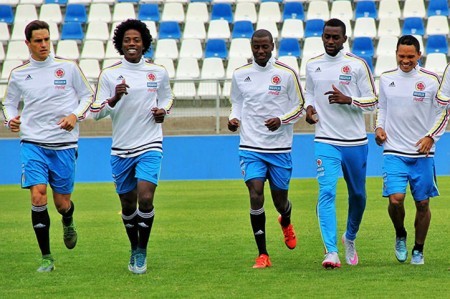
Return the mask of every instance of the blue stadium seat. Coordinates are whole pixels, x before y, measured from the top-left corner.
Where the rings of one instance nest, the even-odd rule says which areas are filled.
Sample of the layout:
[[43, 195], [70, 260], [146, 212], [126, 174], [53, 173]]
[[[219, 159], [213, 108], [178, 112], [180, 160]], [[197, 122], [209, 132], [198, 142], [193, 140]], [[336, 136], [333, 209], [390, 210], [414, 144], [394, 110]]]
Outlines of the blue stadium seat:
[[84, 39], [84, 33], [81, 22], [68, 22], [63, 24], [62, 29], [61, 36], [61, 40], [68, 40], [66, 39], [74, 40], [78, 40], [80, 41]]
[[306, 38], [308, 37], [321, 36], [323, 32], [324, 22], [325, 24], [324, 20], [320, 19], [310, 19], [305, 22], [304, 37]]
[[362, 57], [366, 56], [373, 57], [375, 53], [374, 44], [373, 46], [372, 38], [366, 37], [355, 37], [353, 40], [352, 49], [352, 53], [358, 56]]
[[429, 35], [426, 44], [426, 52], [427, 54], [434, 53], [441, 53], [448, 54], [448, 43], [447, 39], [445, 35]]
[[301, 56], [301, 51], [298, 39], [294, 38], [284, 38], [279, 41], [278, 54], [278, 56], [294, 56], [298, 58]]
[[402, 35], [410, 34], [411, 35], [424, 35], [425, 33], [425, 29], [423, 19], [419, 17], [409, 17], [404, 19], [404, 22], [402, 30]]
[[8, 24], [12, 24], [14, 21], [14, 13], [11, 5], [0, 5], [0, 22], [4, 22]]
[[283, 3], [283, 0], [262, 0], [259, 2], [263, 3], [261, 2], [272, 2]]
[[151, 59], [151, 60], [154, 59], [154, 50], [152, 46], [144, 55], [144, 58]]
[[300, 2], [285, 2], [282, 17], [283, 20], [288, 19], [299, 19], [304, 20], [305, 14], [304, 16], [304, 11], [303, 4]]
[[236, 21], [233, 25], [232, 33], [231, 37], [234, 38], [251, 38], [254, 32], [254, 30], [252, 22], [247, 20], [243, 20], [241, 21]]
[[142, 21], [150, 21], [159, 22], [160, 20], [160, 13], [159, 8], [157, 3], [144, 3], [139, 6], [138, 19]]
[[178, 22], [174, 21], [164, 21], [159, 23], [159, 29], [158, 38], [161, 39], [176, 39], [180, 40], [181, 38], [181, 30]]
[[53, 4], [66, 5], [68, 2], [68, 0], [45, 0], [45, 3], [48, 4]]
[[449, 5], [447, 0], [433, 0], [428, 2], [427, 15], [430, 16], [439, 15], [448, 16], [449, 14]]
[[222, 19], [227, 20], [229, 24], [233, 22], [233, 14], [232, 7], [230, 3], [216, 3], [212, 5], [211, 14], [211, 20]]
[[221, 39], [210, 39], [206, 42], [205, 49], [205, 58], [216, 57], [223, 59], [226, 59], [228, 56], [228, 51], [226, 43], [226, 41]]
[[87, 15], [86, 8], [83, 4], [68, 4], [66, 7], [66, 11], [65, 15], [64, 22], [68, 23], [69, 22], [73, 22], [86, 23], [87, 19]]
[[376, 19], [377, 17], [377, 10], [376, 6], [375, 1], [358, 1], [357, 3], [356, 1], [355, 14], [355, 18], [366, 17], [368, 17]]

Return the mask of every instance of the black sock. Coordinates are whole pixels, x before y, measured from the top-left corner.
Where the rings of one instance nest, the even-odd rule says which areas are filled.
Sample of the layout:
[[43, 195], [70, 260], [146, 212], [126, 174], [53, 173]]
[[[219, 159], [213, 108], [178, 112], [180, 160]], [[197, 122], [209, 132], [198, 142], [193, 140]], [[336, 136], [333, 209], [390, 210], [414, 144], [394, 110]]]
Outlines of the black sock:
[[138, 209], [138, 222], [137, 220], [139, 235], [139, 240], [138, 245], [139, 249], [146, 251], [151, 231], [154, 218], [154, 208], [151, 210], [144, 210]]
[[404, 227], [400, 228], [402, 229], [396, 229], [396, 237], [399, 238], [405, 238], [407, 237], [407, 233]]
[[73, 220], [72, 216], [74, 211], [74, 204], [71, 200], [71, 207], [63, 214], [62, 215], [62, 220], [65, 226], [70, 226]]
[[266, 219], [265, 215], [264, 208], [262, 208], [258, 210], [254, 210], [250, 209], [250, 213], [251, 223], [256, 243], [258, 248], [259, 254], [268, 254], [266, 247], [265, 228], [265, 223]]
[[413, 252], [416, 250], [420, 252], [423, 252], [424, 244], [419, 244], [415, 242], [415, 244], [412, 251]]
[[42, 255], [50, 255], [50, 244], [49, 235], [50, 223], [50, 219], [47, 208], [47, 205], [39, 206], [35, 206], [33, 204], [31, 210], [32, 222], [35, 233]]
[[126, 211], [122, 210], [122, 218], [124, 226], [125, 226], [126, 232], [130, 242], [132, 250], [136, 250], [138, 245], [138, 238], [137, 217], [137, 209], [133, 212]]
[[284, 227], [287, 227], [291, 222], [290, 216], [291, 217], [292, 206], [290, 201], [288, 199], [288, 204], [286, 209], [287, 210], [283, 211], [278, 210], [278, 211], [282, 217], [281, 216], [281, 220], [280, 224]]

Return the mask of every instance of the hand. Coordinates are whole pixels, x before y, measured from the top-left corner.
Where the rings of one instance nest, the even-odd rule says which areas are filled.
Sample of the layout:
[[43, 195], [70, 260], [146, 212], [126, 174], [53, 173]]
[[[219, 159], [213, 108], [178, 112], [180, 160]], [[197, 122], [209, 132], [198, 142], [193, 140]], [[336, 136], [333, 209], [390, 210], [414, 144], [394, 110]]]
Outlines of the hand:
[[317, 123], [319, 121], [317, 117], [317, 112], [313, 106], [308, 106], [306, 110], [306, 122], [312, 125]]
[[275, 131], [281, 126], [281, 122], [279, 118], [277, 117], [273, 118], [271, 118], [265, 121], [265, 126], [271, 131]]
[[156, 107], [155, 107], [151, 109], [151, 111], [155, 120], [155, 123], [163, 123], [166, 114], [166, 110], [164, 109], [160, 109]]
[[62, 118], [57, 124], [60, 125], [60, 128], [65, 130], [69, 132], [73, 130], [76, 124], [77, 120], [77, 119], [76, 115], [72, 114], [69, 114], [71, 115]]
[[343, 94], [340, 90], [336, 88], [334, 84], [333, 83], [332, 88], [334, 90], [325, 92], [324, 95], [329, 95], [328, 98], [330, 104], [335, 104], [333, 103], [342, 104], [346, 104], [350, 105], [352, 102], [352, 101], [351, 97], [349, 97]]
[[434, 139], [429, 136], [426, 136], [422, 138], [414, 145], [419, 148], [418, 149], [417, 152], [424, 154], [428, 157], [430, 151], [434, 143]]
[[386, 141], [387, 137], [385, 130], [382, 128], [377, 128], [375, 132], [376, 136], [375, 137], [376, 144], [380, 146]]
[[234, 132], [239, 128], [240, 124], [239, 120], [236, 118], [234, 118], [228, 121], [228, 129], [233, 132]]
[[123, 79], [121, 83], [115, 86], [115, 95], [107, 101], [110, 107], [115, 107], [115, 106], [120, 99], [121, 99], [124, 94], [126, 95], [128, 94], [127, 89], [128, 87], [129, 89], [129, 85], [127, 85], [125, 79]]
[[18, 115], [10, 120], [8, 125], [12, 133], [13, 132], [20, 132], [20, 127], [21, 123], [20, 119], [20, 115]]

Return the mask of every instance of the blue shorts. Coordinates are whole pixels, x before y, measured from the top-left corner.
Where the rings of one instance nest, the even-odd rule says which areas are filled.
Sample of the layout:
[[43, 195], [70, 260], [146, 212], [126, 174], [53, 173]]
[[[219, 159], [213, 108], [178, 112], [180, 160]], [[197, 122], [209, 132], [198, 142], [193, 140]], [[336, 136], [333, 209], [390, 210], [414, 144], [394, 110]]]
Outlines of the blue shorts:
[[113, 180], [116, 186], [116, 192], [119, 194], [124, 194], [134, 190], [137, 186], [138, 179], [150, 182], [156, 185], [158, 184], [160, 173], [162, 157], [162, 153], [157, 151], [149, 151], [135, 157], [123, 158], [116, 156], [111, 156], [111, 163]]
[[73, 148], [61, 150], [47, 149], [37, 145], [29, 143], [21, 143], [21, 149], [20, 154], [22, 166], [22, 177], [21, 184], [22, 188], [28, 188], [40, 184], [49, 184], [54, 191], [60, 194], [70, 194], [73, 192], [75, 176], [75, 172], [77, 153], [77, 149]]
[[264, 181], [268, 178], [271, 190], [288, 190], [292, 172], [292, 161], [290, 153], [263, 153], [241, 150], [239, 152], [241, 170], [244, 177], [245, 182], [252, 179], [258, 179]]
[[420, 201], [428, 199], [428, 198], [438, 196], [439, 194], [436, 183], [434, 160], [433, 158], [414, 158], [392, 155], [384, 155], [383, 162], [383, 196], [386, 197], [397, 193], [406, 194], [407, 183], [409, 182], [412, 195], [415, 201]]

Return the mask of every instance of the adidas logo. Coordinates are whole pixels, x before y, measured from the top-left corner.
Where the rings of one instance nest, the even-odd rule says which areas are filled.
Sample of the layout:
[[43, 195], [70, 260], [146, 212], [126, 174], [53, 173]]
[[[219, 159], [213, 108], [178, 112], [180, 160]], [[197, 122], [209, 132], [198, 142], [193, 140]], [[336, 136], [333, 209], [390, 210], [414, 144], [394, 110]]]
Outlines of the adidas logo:
[[24, 79], [27, 80], [32, 80], [32, 79], [31, 75], [26, 75], [28, 76]]
[[257, 235], [261, 235], [265, 233], [261, 230], [258, 230], [255, 234], [254, 232], [255, 237]]
[[317, 72], [321, 72], [321, 71], [320, 67], [316, 67], [318, 68], [314, 71]]
[[389, 85], [389, 87], [395, 87], [395, 84], [393, 80]]
[[144, 228], [147, 228], [150, 227], [143, 222], [139, 222], [138, 225]]
[[129, 223], [124, 226], [127, 228], [132, 228], [135, 226], [133, 224], [129, 224]]
[[121, 75], [116, 79], [119, 80], [123, 80], [125, 78]]
[[245, 78], [244, 82], [251, 82], [251, 80], [249, 76], [246, 78]]
[[44, 228], [47, 226], [41, 223], [39, 223], [35, 225], [32, 227], [37, 228]]

